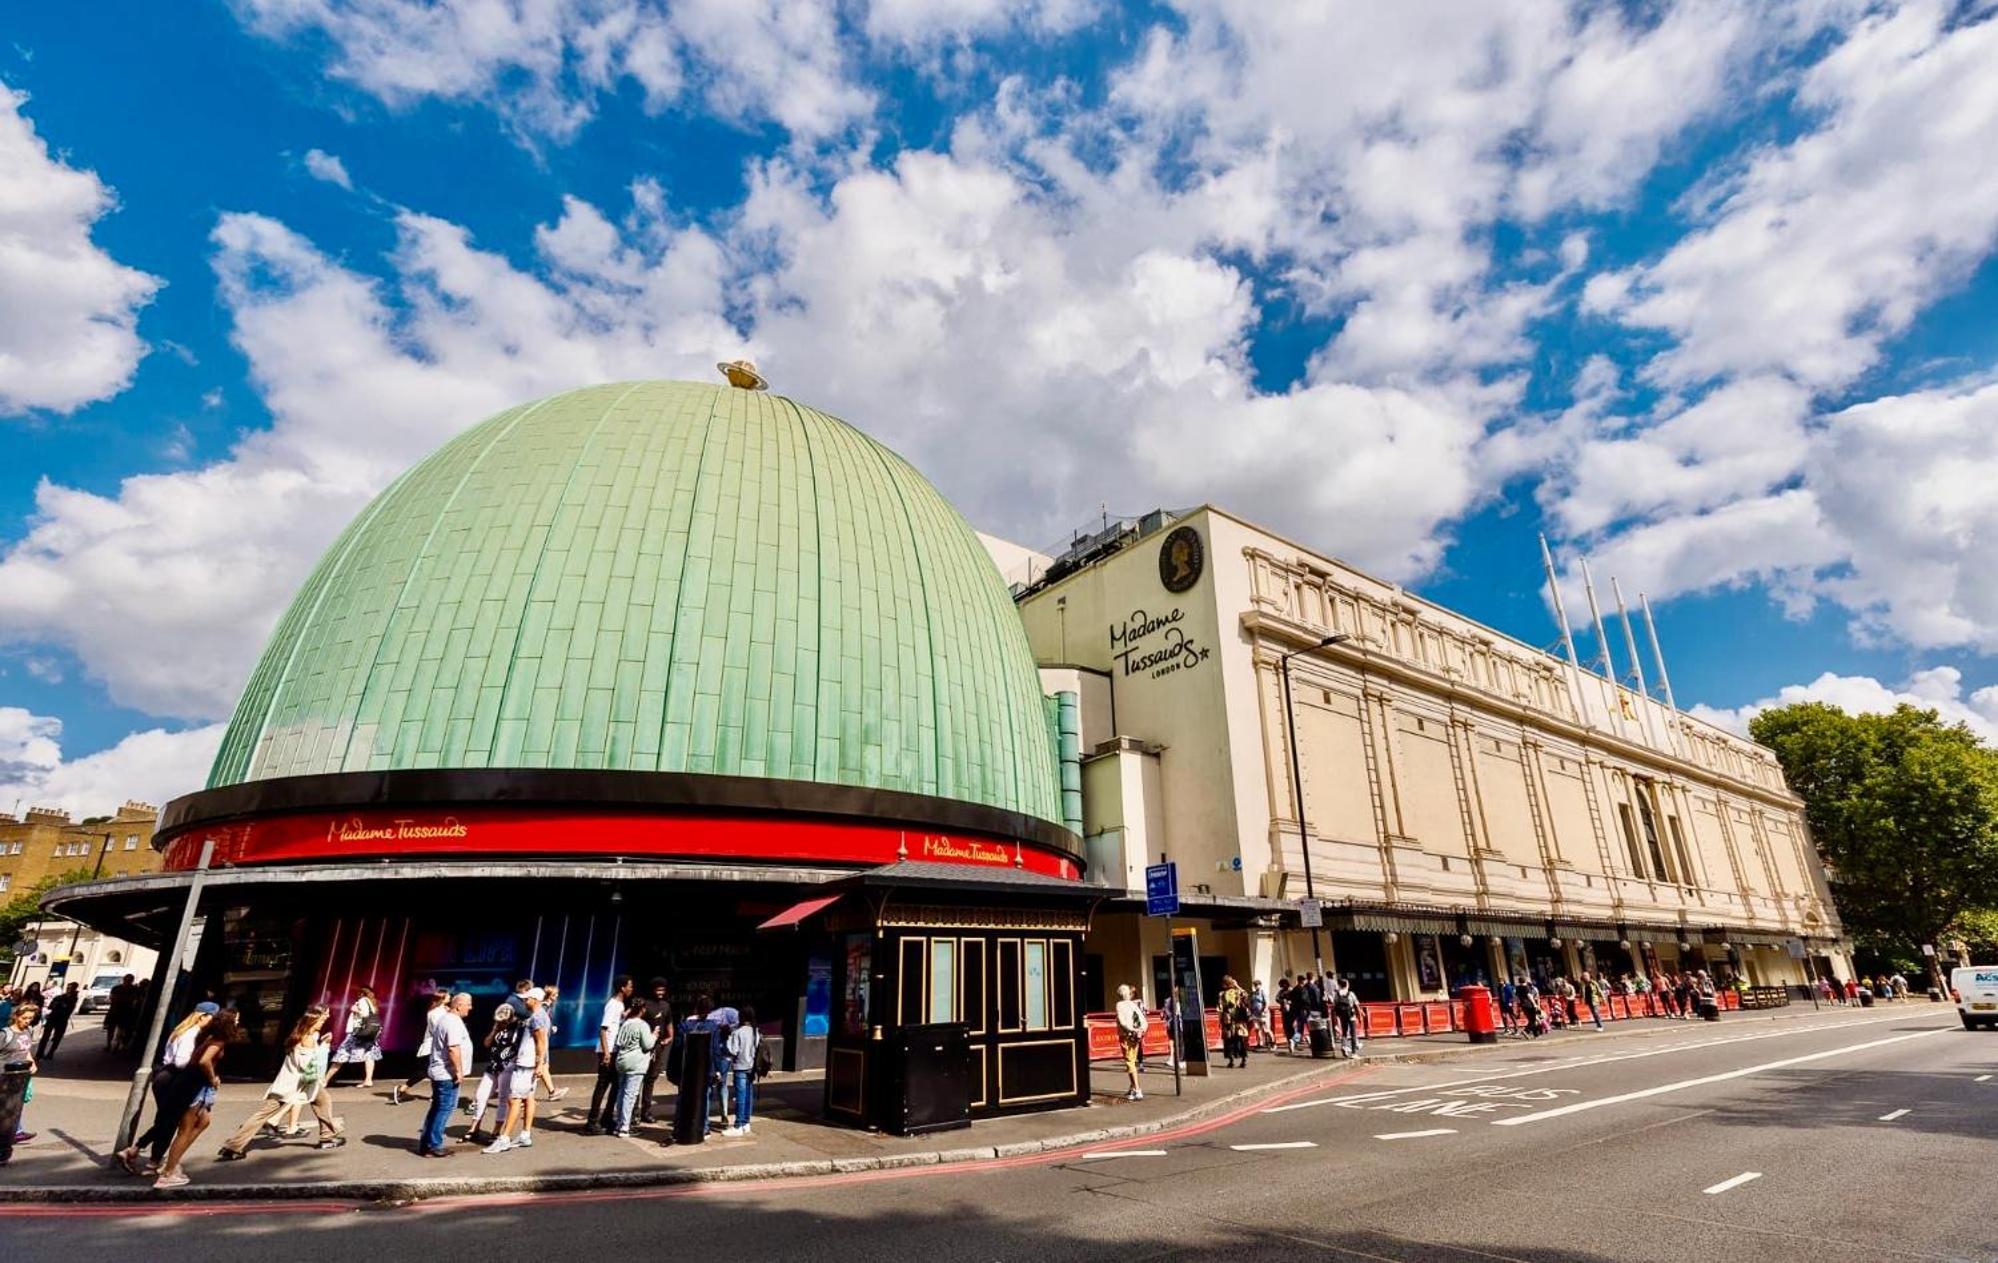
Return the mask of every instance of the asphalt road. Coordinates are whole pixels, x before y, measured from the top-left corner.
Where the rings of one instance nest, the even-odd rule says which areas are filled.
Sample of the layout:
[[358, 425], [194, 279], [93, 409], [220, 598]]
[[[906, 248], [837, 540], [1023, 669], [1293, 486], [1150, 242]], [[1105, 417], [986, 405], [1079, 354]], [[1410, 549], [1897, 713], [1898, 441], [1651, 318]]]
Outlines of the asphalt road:
[[1998, 1260], [1998, 1034], [1962, 1032], [1949, 1009], [1829, 1013], [1814, 1023], [1684, 1025], [1642, 1040], [1517, 1046], [1472, 1064], [1371, 1067], [1200, 1132], [1064, 1156], [813, 1181], [503, 1200], [479, 1199], [370, 1210], [287, 1206], [0, 1216], [7, 1259], [282, 1257], [286, 1259], [605, 1260], [668, 1258], [887, 1260], [1277, 1259], [1474, 1260], [1879, 1263], [1889, 1260]]

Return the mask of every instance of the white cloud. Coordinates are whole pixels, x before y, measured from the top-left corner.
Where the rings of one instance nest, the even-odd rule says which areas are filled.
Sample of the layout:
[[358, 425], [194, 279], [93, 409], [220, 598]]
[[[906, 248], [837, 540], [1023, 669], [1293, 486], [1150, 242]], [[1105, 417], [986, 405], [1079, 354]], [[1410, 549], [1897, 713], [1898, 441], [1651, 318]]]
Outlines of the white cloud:
[[61, 752], [61, 721], [36, 715], [20, 707], [0, 706], [0, 810], [12, 811], [14, 806], [62, 808], [76, 818], [111, 814], [128, 799], [159, 804], [204, 785], [225, 727], [218, 724], [177, 732], [158, 728], [132, 733], [106, 750], [68, 761]]
[[0, 414], [42, 409], [65, 413], [116, 394], [128, 386], [146, 346], [136, 332], [138, 310], [148, 303], [160, 284], [156, 278], [121, 264], [91, 241], [92, 225], [115, 207], [115, 196], [92, 172], [78, 169], [54, 156], [22, 110], [29, 98], [0, 84]]
[[427, 98], [492, 104], [526, 138], [567, 141], [594, 116], [599, 99], [628, 78], [637, 84], [650, 111], [666, 110], [692, 93], [722, 117], [745, 122], [773, 120], [808, 142], [834, 135], [871, 113], [873, 98], [851, 80], [837, 5], [828, 0], [602, 0], [581, 4], [565, 0], [232, 0], [238, 16], [252, 31], [277, 40], [317, 35], [330, 47], [330, 73], [396, 108]]
[[1793, 142], [1758, 152], [1720, 199], [1712, 222], [1674, 244], [1660, 259], [1601, 282], [1590, 294], [1595, 305], [1634, 327], [1666, 331], [1676, 344], [1652, 362], [1649, 375], [1665, 384], [1691, 384], [1721, 375], [1785, 372], [1814, 390], [1842, 386], [1878, 361], [1882, 342], [1903, 330], [1934, 295], [1962, 280], [1998, 239], [1998, 164], [1991, 161], [1991, 138], [1998, 133], [1998, 97], [1992, 69], [1998, 62], [1998, 15], [1970, 21], [1960, 5], [1939, 0], [1912, 0], [1866, 18], [1803, 77], [1797, 107], [1823, 121]]
[[314, 178], [352, 191], [353, 183], [343, 161], [337, 156], [316, 148], [307, 150], [303, 160], [307, 172]]
[[1698, 704], [1690, 709], [1695, 716], [1746, 736], [1750, 720], [1768, 709], [1804, 702], [1820, 702], [1836, 706], [1850, 714], [1884, 714], [1903, 704], [1937, 711], [1944, 722], [1964, 722], [1986, 742], [1998, 742], [1998, 687], [1988, 687], [1963, 695], [1961, 672], [1955, 667], [1941, 666], [1918, 671], [1897, 688], [1866, 676], [1843, 676], [1827, 671], [1808, 684], [1784, 686], [1776, 695], [1735, 708], [1717, 708]]

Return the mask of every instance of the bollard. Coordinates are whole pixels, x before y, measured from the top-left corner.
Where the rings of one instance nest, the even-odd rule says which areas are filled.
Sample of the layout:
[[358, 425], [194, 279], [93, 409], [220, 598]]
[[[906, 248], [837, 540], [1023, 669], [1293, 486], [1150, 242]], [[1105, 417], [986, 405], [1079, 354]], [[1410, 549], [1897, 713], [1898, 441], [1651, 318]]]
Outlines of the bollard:
[[1465, 1003], [1465, 1027], [1471, 1044], [1498, 1043], [1497, 1027], [1490, 990], [1481, 985], [1469, 984], [1458, 989], [1457, 998]]

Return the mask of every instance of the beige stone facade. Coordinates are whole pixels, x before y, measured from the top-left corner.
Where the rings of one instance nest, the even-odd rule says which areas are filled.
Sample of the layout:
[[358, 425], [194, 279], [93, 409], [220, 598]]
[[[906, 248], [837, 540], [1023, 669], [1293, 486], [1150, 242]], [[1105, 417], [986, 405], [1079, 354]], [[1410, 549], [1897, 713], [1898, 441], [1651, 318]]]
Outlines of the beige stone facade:
[[[1083, 696], [1084, 820], [1093, 875], [1115, 887], [1141, 888], [1143, 865], [1169, 854], [1217, 928], [1202, 950], [1224, 953], [1237, 973], [1270, 979], [1312, 965], [1309, 936], [1296, 929], [1295, 903], [1306, 895], [1305, 851], [1335, 939], [1397, 998], [1434, 993], [1474, 972], [1516, 971], [1522, 953], [1554, 972], [1725, 963], [1754, 982], [1801, 981], [1801, 967], [1783, 947], [1800, 942], [1821, 968], [1844, 973], [1839, 924], [1795, 798], [1770, 751], [1209, 506], [1114, 542], [1090, 561], [1026, 590], [1019, 605], [1048, 686]], [[1098, 937], [1105, 958], [1162, 951], [1158, 926], [1122, 925], [1112, 913]], [[1289, 666], [1305, 822], [1298, 824], [1279, 657], [1298, 649]]]

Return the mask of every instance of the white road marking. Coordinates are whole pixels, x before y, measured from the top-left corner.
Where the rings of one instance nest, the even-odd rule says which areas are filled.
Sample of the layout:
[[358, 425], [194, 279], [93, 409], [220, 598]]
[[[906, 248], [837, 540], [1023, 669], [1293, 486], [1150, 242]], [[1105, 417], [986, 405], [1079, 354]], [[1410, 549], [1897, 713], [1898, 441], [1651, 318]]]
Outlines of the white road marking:
[[1133, 1157], [1159, 1157], [1168, 1156], [1169, 1151], [1161, 1149], [1142, 1150], [1095, 1151], [1082, 1154], [1075, 1159], [1079, 1161], [1101, 1159]]
[[1317, 1148], [1316, 1142], [1306, 1141], [1235, 1144], [1230, 1146], [1231, 1150], [1245, 1152], [1271, 1150], [1291, 1150]]
[[1456, 1134], [1456, 1129], [1444, 1128], [1398, 1133], [1392, 1133], [1376, 1135], [1374, 1139], [1387, 1141], [1404, 1139], [1419, 1138], [1441, 1135]]
[[1948, 1028], [1939, 1027], [1818, 1052], [1593, 1100], [1578, 1102], [1530, 1114], [1494, 1120], [1493, 1126], [1517, 1126], [1635, 1100], [1639, 1100], [1792, 1066], [1948, 1032]]
[[1991, 1080], [1993, 1076], [1989, 1074], [1985, 1074], [1976, 1077], [1974, 1081], [1977, 1082], [1985, 1082]]
[[1270, 1114], [1363, 1100], [1384, 1099], [1397, 1095], [1538, 1075], [1675, 1053], [1826, 1030], [1861, 1026], [1905, 1019], [1897, 1015], [1857, 1021], [1824, 1022], [1798, 1028], [1679, 1043], [1629, 1053], [1585, 1054], [1519, 1070], [1486, 1073], [1471, 1077], [1291, 1103], [1264, 1109], [1263, 1113]]
[[1702, 1192], [1707, 1195], [1716, 1195], [1762, 1177], [1760, 1172], [1745, 1172], [1736, 1176], [1706, 1188]]
[[1902, 1108], [1881, 1116], [1878, 1121], [1892, 1121], [1901, 1117], [1909, 1113], [1909, 1109]]

